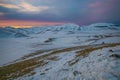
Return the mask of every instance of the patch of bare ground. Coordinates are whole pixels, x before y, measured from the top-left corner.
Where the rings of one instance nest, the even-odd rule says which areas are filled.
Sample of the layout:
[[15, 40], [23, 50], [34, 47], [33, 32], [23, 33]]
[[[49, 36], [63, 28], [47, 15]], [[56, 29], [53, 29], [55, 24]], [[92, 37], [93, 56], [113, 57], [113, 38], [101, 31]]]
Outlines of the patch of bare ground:
[[[41, 54], [45, 52], [49, 53], [51, 54], [49, 55], [54, 54], [65, 52], [76, 50], [82, 48], [87, 47], [85, 46], [76, 46], [78, 47], [73, 47], [61, 49], [55, 49], [41, 50], [35, 51], [34, 53], [30, 53], [30, 54], [24, 56], [17, 60], [15, 61], [22, 60], [38, 55]], [[46, 56], [48, 55], [47, 53]], [[43, 54], [43, 56], [44, 56], [44, 55]]]
[[95, 38], [86, 40], [86, 42], [93, 41], [95, 41], [93, 43], [98, 41], [99, 40], [112, 37], [120, 37], [120, 35], [113, 34], [109, 35], [111, 34], [107, 35], [98, 35], [92, 36]]
[[74, 59], [70, 61], [68, 61], [68, 64], [71, 66], [75, 64], [80, 60], [78, 59]]
[[[43, 66], [49, 62], [45, 62], [44, 59], [48, 59], [47, 58], [51, 60], [55, 60], [57, 58], [55, 57], [51, 57], [51, 58], [49, 57], [55, 54], [58, 54], [64, 52], [66, 52], [82, 48], [80, 45], [79, 47], [75, 47], [58, 50], [55, 50], [51, 52], [50, 52], [47, 54], [40, 56], [31, 58], [31, 59], [24, 60], [11, 64], [10, 64], [0, 67], [0, 80], [15, 79], [24, 75], [31, 73], [31, 70], [32, 72], [34, 68], [41, 66]], [[38, 51], [39, 52], [34, 53], [37, 54], [42, 53]]]
[[[50, 52], [47, 54], [40, 56], [36, 57], [26, 60], [25, 60], [11, 64], [0, 67], [0, 80], [15, 79], [19, 77], [27, 74], [31, 72], [34, 68], [45, 65], [46, 64], [48, 63], [43, 60], [43, 59], [47, 58], [51, 60], [55, 60], [56, 58], [57, 57], [53, 57], [49, 58], [51, 55], [60, 53], [75, 50], [73, 49], [78, 49], [78, 47], [73, 47], [75, 48], [69, 48], [60, 50], [56, 50], [52, 52]], [[39, 54], [39, 52], [36, 52], [36, 54]], [[40, 60], [42, 61], [39, 61]]]
[[7, 79], [11, 80], [15, 79], [21, 76], [25, 75], [29, 73], [35, 68], [41, 66], [43, 66], [48, 63], [43, 61], [44, 60], [38, 61], [37, 61], [34, 59], [29, 59], [31, 60], [27, 60], [23, 61], [8, 65], [1, 67], [0, 68], [0, 80], [9, 80]]
[[32, 57], [36, 55], [42, 54], [42, 53], [51, 51], [52, 49], [48, 50], [39, 50], [33, 53], [31, 53], [22, 57], [21, 59], [23, 60], [24, 59], [28, 59], [26, 58]]
[[99, 49], [111, 47], [119, 46], [120, 44], [120, 43], [112, 43], [110, 44], [101, 44], [94, 46], [89, 46], [82, 50], [76, 52], [76, 56], [75, 59], [72, 60], [67, 63], [71, 66], [72, 66], [78, 62], [79, 61], [79, 57], [83, 57], [83, 58], [88, 56], [90, 53], [91, 52]]
[[[80, 48], [84, 46], [75, 46], [77, 47], [72, 47], [59, 50], [57, 49], [53, 49], [43, 50], [39, 50], [33, 53], [31, 53], [22, 57], [21, 60], [26, 59], [30, 57], [34, 57], [33, 56], [41, 54], [45, 52], [54, 51], [53, 53], [57, 53], [66, 52], [79, 49]], [[93, 43], [104, 38], [115, 37], [120, 37], [120, 35], [112, 34], [110, 35], [98, 35], [92, 36], [95, 38], [91, 39], [89, 39], [85, 42], [94, 41]], [[50, 38], [44, 42], [50, 42], [56, 39], [54, 38]], [[84, 47], [86, 47], [85, 45]], [[19, 58], [18, 60], [20, 60]], [[88, 36], [87, 35], [87, 37], [88, 37]]]
[[77, 54], [76, 57], [82, 56], [85, 57], [91, 52], [99, 49], [111, 47], [119, 46], [120, 44], [120, 43], [112, 43], [110, 44], [103, 44], [96, 46], [92, 47], [92, 46], [85, 48], [84, 50], [78, 51], [75, 53]]
[[49, 38], [45, 41], [43, 42], [48, 43], [53, 41], [57, 38]]
[[51, 56], [53, 57], [49, 57], [46, 59], [53, 61], [57, 61], [58, 59], [58, 57], [56, 56]]
[[[11, 64], [10, 64], [0, 67], [0, 80], [5, 80], [10, 79], [8, 80], [12, 79], [12, 80], [27, 74], [30, 74], [34, 69], [35, 68], [40, 67], [41, 65], [41, 67], [47, 64], [48, 62], [43, 61], [46, 59], [54, 60], [57, 58], [55, 57], [50, 57], [53, 56], [56, 54], [59, 54], [65, 52], [67, 52], [75, 50], [82, 49], [81, 51], [77, 51], [76, 54], [76, 59], [72, 60], [70, 61], [72, 62], [69, 62], [71, 66], [78, 62], [79, 60], [78, 61], [77, 57], [79, 58], [81, 56], [86, 57], [90, 52], [100, 49], [110, 47], [114, 47], [120, 45], [120, 43], [113, 43], [111, 44], [100, 44], [94, 45], [80, 46], [68, 48], [57, 50], [55, 50], [51, 52], [51, 51], [46, 54], [40, 56], [34, 57], [30, 59], [25, 60]], [[36, 54], [39, 54], [39, 52], [36, 52]]]

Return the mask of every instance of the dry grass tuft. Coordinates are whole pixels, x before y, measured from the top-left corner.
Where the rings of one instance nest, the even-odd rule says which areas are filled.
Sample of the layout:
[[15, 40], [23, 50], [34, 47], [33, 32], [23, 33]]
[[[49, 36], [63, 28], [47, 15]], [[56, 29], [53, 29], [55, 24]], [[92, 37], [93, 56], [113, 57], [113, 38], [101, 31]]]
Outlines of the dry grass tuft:
[[[45, 62], [44, 59], [56, 60], [57, 58], [56, 56], [52, 57], [49, 56], [53, 56], [53, 55], [65, 52], [67, 52], [80, 49], [84, 48], [83, 50], [79, 51], [76, 52], [76, 57], [80, 57], [81, 56], [85, 57], [91, 52], [95, 50], [96, 50], [109, 47], [114, 47], [120, 45], [120, 43], [114, 43], [112, 44], [99, 44], [95, 45], [81, 46], [74, 47], [62, 49], [60, 50], [55, 50], [51, 52], [50, 52], [47, 54], [45, 54], [41, 56], [36, 57], [26, 60], [18, 62], [4, 66], [0, 67], [0, 80], [5, 80], [10, 79], [8, 80], [12, 79], [12, 80], [24, 75], [28, 74], [32, 72], [34, 68], [41, 66], [43, 66], [49, 62]], [[69, 62], [71, 66], [75, 64], [80, 60], [77, 59], [72, 60], [71, 62]], [[35, 53], [38, 54], [39, 54], [39, 52]]]
[[46, 58], [49, 60], [56, 61], [58, 60], [58, 57], [56, 56], [52, 56], [54, 57], [50, 57]]
[[71, 66], [72, 66], [78, 62], [80, 60], [78, 59], [74, 59], [70, 61], [67, 63]]
[[83, 49], [85, 50], [77, 51], [76, 54], [77, 54], [76, 57], [82, 56], [85, 57], [91, 52], [99, 49], [110, 47], [114, 47], [120, 45], [120, 43], [114, 43], [112, 44], [102, 44], [95, 47], [91, 47], [93, 46]]
[[14, 79], [18, 77], [22, 76], [29, 73], [35, 68], [39, 66], [42, 66], [46, 64], [47, 62], [42, 61], [44, 60], [37, 62], [39, 61], [33, 60], [35, 59], [31, 59], [29, 60], [23, 61], [8, 65], [1, 67], [0, 68], [0, 80]]

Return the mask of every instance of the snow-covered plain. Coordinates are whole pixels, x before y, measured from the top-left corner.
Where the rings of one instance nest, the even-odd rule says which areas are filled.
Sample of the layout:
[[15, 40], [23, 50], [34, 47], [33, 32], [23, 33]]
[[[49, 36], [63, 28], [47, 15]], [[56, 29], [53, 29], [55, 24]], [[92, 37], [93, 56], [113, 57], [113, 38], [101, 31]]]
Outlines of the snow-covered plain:
[[[61, 26], [41, 27], [25, 28], [21, 28], [15, 29], [10, 27], [4, 28], [0, 28], [0, 72], [0, 79], [6, 80], [6, 79], [27, 80], [120, 80], [120, 49], [120, 26], [112, 24], [104, 23], [96, 23], [98, 24], [94, 24], [87, 26], [80, 26], [73, 24], [66, 24]], [[14, 71], [11, 71], [11, 68], [15, 68]], [[6, 70], [6, 73], [2, 73], [3, 70]], [[20, 67], [22, 68], [17, 68]]]

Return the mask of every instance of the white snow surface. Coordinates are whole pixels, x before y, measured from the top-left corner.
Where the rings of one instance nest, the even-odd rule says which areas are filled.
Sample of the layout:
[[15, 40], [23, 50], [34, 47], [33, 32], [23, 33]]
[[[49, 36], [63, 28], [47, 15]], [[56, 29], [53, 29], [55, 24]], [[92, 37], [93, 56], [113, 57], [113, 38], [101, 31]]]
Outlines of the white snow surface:
[[[8, 62], [13, 62], [18, 59], [26, 55], [28, 55], [36, 51], [40, 50], [61, 49], [79, 46], [84, 46], [97, 44], [108, 43], [120, 43], [120, 26], [117, 26], [113, 24], [105, 23], [96, 23], [98, 24], [94, 24], [87, 26], [80, 26], [73, 24], [68, 24], [60, 26], [56, 26], [38, 27], [29, 28], [15, 29], [10, 27], [4, 28], [0, 28], [0, 66], [11, 64]], [[53, 56], [57, 56], [58, 60], [54, 61], [48, 60], [47, 59], [44, 61], [48, 61], [48, 64], [42, 67], [35, 68], [33, 71], [37, 73], [36, 74], [31, 76], [25, 75], [21, 77], [17, 78], [17, 80], [120, 80], [120, 59], [108, 57], [112, 54], [119, 54], [120, 56], [120, 46], [115, 46], [117, 47], [110, 47], [97, 50], [90, 52], [90, 53], [87, 57], [83, 58], [84, 57], [79, 58], [75, 58], [76, 52], [77, 50], [70, 51], [66, 52], [63, 52], [59, 54]], [[73, 66], [69, 66], [68, 62], [75, 59], [79, 59], [79, 61], [75, 64]], [[113, 50], [115, 52], [110, 52], [109, 50]], [[46, 69], [50, 69], [48, 70], [46, 72]], [[42, 75], [40, 74], [45, 73]], [[78, 51], [80, 50], [79, 48]]]
[[[17, 79], [32, 80], [40, 80], [38, 79], [43, 80], [66, 80], [64, 79], [69, 80], [118, 80], [120, 79], [119, 75], [120, 77], [120, 59], [112, 58], [109, 57], [109, 56], [114, 53], [109, 52], [110, 49], [114, 50], [116, 52], [113, 52], [119, 54], [120, 49], [120, 45], [119, 47], [109, 48], [105, 48], [101, 50], [97, 50], [92, 52], [88, 57], [84, 58], [80, 58], [80, 61], [76, 64], [73, 66], [72, 67], [67, 64], [68, 61], [74, 59], [74, 52], [66, 52], [59, 55], [58, 59], [61, 59], [57, 61], [50, 61], [47, 66], [37, 68], [34, 70], [36, 73], [35, 75], [31, 76], [28, 77], [27, 75], [23, 77]], [[47, 72], [46, 69], [49, 69]], [[41, 74], [44, 73], [43, 75]]]

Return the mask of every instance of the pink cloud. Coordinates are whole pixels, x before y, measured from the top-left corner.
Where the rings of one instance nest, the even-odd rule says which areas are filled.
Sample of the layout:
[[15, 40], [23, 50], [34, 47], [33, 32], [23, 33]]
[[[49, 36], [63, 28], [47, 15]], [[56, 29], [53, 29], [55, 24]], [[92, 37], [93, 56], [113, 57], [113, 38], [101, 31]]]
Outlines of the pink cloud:
[[[90, 10], [89, 13], [89, 17], [93, 20], [100, 20], [104, 18], [108, 18], [107, 17], [111, 12], [114, 6], [113, 2], [114, 3], [116, 2], [112, 0], [107, 0], [109, 1], [105, 0], [107, 1], [102, 2], [104, 1], [98, 1], [90, 4], [89, 6]], [[116, 1], [117, 1], [118, 0], [116, 0]]]

